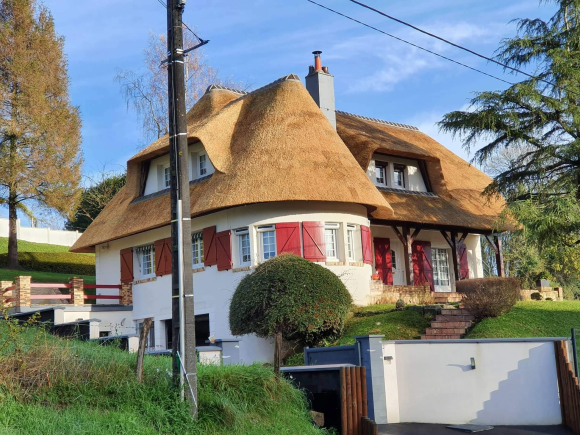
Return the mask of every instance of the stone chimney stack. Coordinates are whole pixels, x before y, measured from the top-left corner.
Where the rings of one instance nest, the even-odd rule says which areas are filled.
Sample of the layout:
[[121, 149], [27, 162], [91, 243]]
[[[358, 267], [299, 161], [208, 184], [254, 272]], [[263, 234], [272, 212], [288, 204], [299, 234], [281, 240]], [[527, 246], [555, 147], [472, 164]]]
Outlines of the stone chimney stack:
[[335, 109], [334, 86], [334, 77], [328, 71], [328, 67], [323, 67], [320, 56], [321, 51], [314, 51], [314, 66], [309, 66], [309, 73], [306, 77], [306, 88], [314, 100], [328, 119], [332, 126], [336, 129], [336, 116]]

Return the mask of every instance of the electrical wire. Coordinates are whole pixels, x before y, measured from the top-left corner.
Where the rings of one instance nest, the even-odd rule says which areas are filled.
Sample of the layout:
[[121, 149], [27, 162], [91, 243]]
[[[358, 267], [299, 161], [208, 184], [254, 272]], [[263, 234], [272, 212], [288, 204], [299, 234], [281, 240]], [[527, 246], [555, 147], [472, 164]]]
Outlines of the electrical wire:
[[528, 73], [519, 69], [479, 53], [466, 47], [462, 46], [437, 35], [420, 28], [381, 11], [357, 0], [347, 0], [349, 1], [399, 23], [411, 28], [424, 34], [439, 40], [445, 43], [496, 64], [502, 66], [502, 67], [524, 75], [535, 80], [540, 81], [565, 91], [570, 92], [556, 83]]
[[[199, 43], [204, 42], [204, 40], [197, 35], [187, 24], [183, 22], [182, 25], [193, 34], [198, 41]], [[165, 8], [167, 8], [167, 5], [161, 0], [156, 0]]]
[[396, 36], [377, 28], [351, 17], [328, 7], [318, 3], [312, 0], [306, 0], [309, 2], [334, 13], [355, 22], [379, 32], [397, 40], [434, 55], [479, 73], [505, 83], [510, 85], [514, 85], [514, 83], [483, 71], [450, 58], [428, 49], [406, 40]]

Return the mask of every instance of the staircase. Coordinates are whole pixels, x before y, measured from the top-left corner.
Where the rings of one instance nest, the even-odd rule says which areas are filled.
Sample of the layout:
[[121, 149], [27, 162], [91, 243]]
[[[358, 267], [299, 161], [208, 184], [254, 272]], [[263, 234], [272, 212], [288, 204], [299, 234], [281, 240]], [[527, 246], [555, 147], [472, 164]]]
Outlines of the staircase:
[[465, 334], [467, 329], [472, 325], [474, 318], [467, 310], [461, 309], [443, 309], [440, 315], [436, 315], [436, 320], [431, 323], [431, 327], [426, 329], [425, 334], [421, 335], [421, 339], [460, 339]]

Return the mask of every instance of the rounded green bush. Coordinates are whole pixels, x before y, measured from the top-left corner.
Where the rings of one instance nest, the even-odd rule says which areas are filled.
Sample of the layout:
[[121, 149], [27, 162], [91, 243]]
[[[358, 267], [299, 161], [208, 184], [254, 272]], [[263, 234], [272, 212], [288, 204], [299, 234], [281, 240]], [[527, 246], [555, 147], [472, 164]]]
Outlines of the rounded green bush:
[[232, 334], [239, 335], [254, 333], [261, 337], [269, 337], [281, 332], [285, 340], [298, 340], [302, 345], [311, 346], [316, 345], [326, 339], [331, 339], [341, 334], [353, 299], [341, 280], [328, 269], [292, 254], [284, 254], [267, 261], [257, 267], [253, 273], [244, 277], [238, 286], [231, 301], [229, 319]]

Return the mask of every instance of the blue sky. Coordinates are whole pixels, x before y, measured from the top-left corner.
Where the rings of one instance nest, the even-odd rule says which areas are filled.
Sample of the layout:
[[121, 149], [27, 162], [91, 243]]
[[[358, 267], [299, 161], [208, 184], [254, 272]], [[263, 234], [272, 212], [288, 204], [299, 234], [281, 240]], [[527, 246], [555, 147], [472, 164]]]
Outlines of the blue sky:
[[[502, 83], [443, 60], [324, 10], [304, 0], [188, 0], [183, 19], [204, 38], [212, 40], [203, 50], [209, 63], [220, 71], [221, 76], [248, 83], [256, 88], [292, 72], [304, 77], [312, 60], [312, 50], [322, 50], [323, 63], [335, 77], [336, 104], [338, 109], [363, 115], [417, 126], [463, 157], [468, 158], [460, 143], [440, 134], [434, 125], [444, 113], [465, 107], [471, 92], [504, 88]], [[44, 0], [55, 19], [57, 32], [66, 38], [65, 49], [68, 59], [72, 102], [81, 109], [85, 175], [93, 173], [105, 166], [110, 170], [120, 169], [141, 144], [140, 124], [133, 112], [128, 111], [114, 78], [117, 69], [138, 70], [142, 67], [142, 54], [149, 32], [166, 33], [166, 11], [157, 0], [88, 0], [73, 2], [69, 0]], [[500, 40], [515, 33], [515, 25], [508, 22], [514, 18], [550, 16], [554, 6], [540, 6], [536, 0], [368, 0], [367, 3], [390, 14], [488, 55], [492, 55]], [[502, 72], [501, 68], [421, 34], [345, 0], [316, 0], [321, 3], [403, 38], [512, 81], [514, 76]]]

